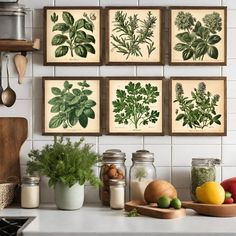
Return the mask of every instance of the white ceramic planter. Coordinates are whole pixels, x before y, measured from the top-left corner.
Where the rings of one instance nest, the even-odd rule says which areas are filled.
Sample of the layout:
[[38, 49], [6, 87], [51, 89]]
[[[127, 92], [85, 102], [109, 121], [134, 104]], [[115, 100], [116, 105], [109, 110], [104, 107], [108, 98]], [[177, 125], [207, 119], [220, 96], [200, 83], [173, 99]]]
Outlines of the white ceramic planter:
[[55, 201], [56, 205], [59, 209], [66, 210], [74, 210], [79, 209], [82, 207], [84, 200], [84, 185], [79, 185], [78, 183], [69, 188], [69, 187], [59, 182], [55, 186]]

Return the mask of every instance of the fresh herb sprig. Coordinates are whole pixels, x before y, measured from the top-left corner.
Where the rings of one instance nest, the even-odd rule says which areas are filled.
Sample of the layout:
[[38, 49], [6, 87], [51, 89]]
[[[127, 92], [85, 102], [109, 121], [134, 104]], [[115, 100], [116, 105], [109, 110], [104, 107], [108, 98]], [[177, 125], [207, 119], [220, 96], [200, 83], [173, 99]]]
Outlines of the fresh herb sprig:
[[216, 113], [216, 108], [218, 104], [220, 97], [218, 94], [212, 95], [210, 91], [206, 91], [206, 84], [203, 82], [199, 82], [198, 88], [194, 88], [194, 91], [191, 92], [191, 98], [184, 96], [184, 91], [181, 83], [176, 83], [176, 100], [174, 100], [174, 103], [178, 103], [179, 107], [176, 111], [176, 121], [183, 121], [182, 126], [188, 126], [192, 128], [204, 129], [205, 127], [209, 127], [214, 124], [221, 125], [220, 119], [222, 115]]
[[136, 179], [137, 177], [139, 182], [140, 180], [141, 182], [142, 178], [146, 178], [147, 176], [147, 170], [146, 172], [145, 168], [141, 167], [143, 168], [139, 168], [136, 172], [135, 175]]
[[151, 10], [147, 14], [147, 18], [143, 20], [139, 19], [137, 14], [128, 17], [128, 14], [121, 11], [117, 11], [115, 15], [114, 24], [114, 28], [112, 31], [116, 33], [111, 35], [112, 40], [111, 43], [118, 53], [125, 55], [127, 60], [130, 56], [130, 55], [135, 56], [143, 56], [143, 54], [140, 45], [145, 44], [147, 48], [148, 56], [150, 56], [152, 52], [157, 48], [152, 40], [154, 36], [153, 30], [156, 26], [157, 18], [151, 14]]
[[28, 155], [30, 159], [27, 163], [27, 173], [32, 174], [36, 172], [41, 175], [49, 177], [49, 186], [55, 186], [56, 183], [61, 182], [66, 185], [70, 187], [77, 183], [84, 185], [85, 181], [89, 181], [93, 186], [99, 186], [101, 183], [94, 173], [92, 167], [100, 161], [100, 156], [92, 151], [92, 146], [88, 144], [84, 143], [84, 139], [82, 137], [79, 142], [72, 143], [68, 138], [64, 143], [63, 138], [55, 139], [54, 144], [47, 145], [42, 148], [42, 150], [32, 150]]
[[89, 89], [90, 85], [86, 81], [78, 82], [78, 87], [73, 88], [73, 84], [71, 84], [67, 81], [65, 81], [62, 89], [57, 87], [51, 87], [51, 91], [54, 97], [48, 101], [48, 104], [52, 105], [50, 112], [57, 114], [51, 118], [49, 122], [49, 128], [57, 128], [62, 125], [65, 129], [69, 127], [75, 126], [78, 122], [84, 128], [86, 128], [90, 119], [95, 119], [95, 113], [92, 107], [96, 106], [96, 102], [88, 97], [92, 94], [92, 90]]
[[88, 53], [95, 54], [95, 49], [93, 45], [95, 43], [95, 39], [93, 35], [87, 33], [86, 31], [90, 31], [93, 32], [94, 28], [93, 20], [97, 19], [93, 14], [88, 17], [87, 13], [84, 13], [84, 18], [80, 18], [76, 22], [73, 16], [70, 12], [63, 11], [62, 15], [63, 23], [56, 23], [58, 20], [58, 15], [54, 12], [51, 16], [51, 21], [54, 23], [52, 31], [59, 31], [60, 33], [53, 36], [51, 43], [54, 46], [59, 46], [55, 50], [55, 57], [61, 57], [66, 55], [70, 50], [71, 57], [74, 57], [74, 53], [80, 57], [86, 58]]
[[176, 37], [180, 42], [175, 45], [174, 48], [177, 51], [182, 52], [182, 57], [184, 61], [188, 60], [192, 58], [194, 61], [198, 60], [202, 61], [206, 55], [213, 59], [217, 59], [219, 55], [219, 51], [215, 45], [221, 41], [221, 37], [216, 34], [222, 30], [222, 19], [219, 13], [215, 12], [211, 14], [206, 14], [202, 20], [202, 21], [198, 20], [198, 22], [195, 17], [193, 17], [191, 13], [182, 11], [177, 14], [175, 21], [175, 24], [178, 28], [178, 30], [185, 31], [177, 34]]
[[129, 212], [128, 212], [127, 216], [130, 217], [135, 217], [140, 216], [140, 215], [135, 207], [134, 209]]
[[119, 124], [124, 124], [126, 125], [133, 124], [136, 130], [140, 125], [148, 125], [150, 121], [152, 123], [156, 123], [160, 114], [157, 110], [152, 110], [150, 107], [151, 104], [155, 104], [159, 95], [158, 88], [159, 87], [153, 86], [149, 83], [144, 86], [142, 86], [140, 82], [134, 83], [130, 81], [128, 85], [126, 85], [124, 90], [119, 89], [116, 91], [116, 95], [117, 99], [112, 101], [113, 107], [113, 111], [115, 114], [115, 122]]

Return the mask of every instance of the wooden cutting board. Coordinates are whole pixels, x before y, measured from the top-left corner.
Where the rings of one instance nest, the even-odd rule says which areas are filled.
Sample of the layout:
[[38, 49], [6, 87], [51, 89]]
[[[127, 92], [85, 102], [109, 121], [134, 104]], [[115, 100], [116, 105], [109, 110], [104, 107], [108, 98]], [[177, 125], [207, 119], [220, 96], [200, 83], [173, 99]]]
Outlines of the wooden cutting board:
[[20, 148], [27, 138], [28, 129], [27, 120], [24, 118], [11, 118], [8, 117], [4, 118], [0, 118], [0, 180], [5, 180], [9, 177], [11, 176], [15, 176], [19, 178], [20, 181], [20, 163], [19, 156]]
[[203, 215], [221, 217], [232, 217], [236, 216], [236, 204], [221, 204], [223, 205], [205, 204], [197, 203], [190, 201], [185, 201], [181, 203], [184, 208], [189, 208], [194, 210], [198, 213]]
[[142, 202], [138, 201], [130, 201], [125, 204], [125, 210], [129, 212], [135, 208], [136, 208], [139, 214], [148, 216], [156, 218], [167, 219], [171, 219], [178, 218], [186, 216], [186, 210], [183, 208], [177, 210], [172, 208], [166, 209], [157, 208], [157, 204], [145, 205]]

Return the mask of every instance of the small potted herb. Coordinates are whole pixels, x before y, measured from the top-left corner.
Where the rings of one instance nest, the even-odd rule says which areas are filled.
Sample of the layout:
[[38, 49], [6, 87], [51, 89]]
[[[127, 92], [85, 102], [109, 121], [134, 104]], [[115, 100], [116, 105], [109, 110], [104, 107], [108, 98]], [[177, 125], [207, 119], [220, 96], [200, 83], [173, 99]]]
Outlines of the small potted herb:
[[56, 204], [59, 209], [70, 210], [78, 209], [82, 207], [84, 199], [84, 185], [85, 181], [89, 181], [94, 186], [99, 186], [100, 182], [99, 178], [96, 177], [92, 169], [93, 166], [100, 161], [100, 156], [91, 150], [92, 146], [85, 143], [82, 137], [79, 142], [72, 143], [68, 138], [64, 143], [63, 138], [57, 139], [56, 137], [53, 144], [44, 146], [42, 150], [32, 150], [28, 155], [30, 159], [27, 164], [27, 173], [32, 174], [37, 171], [41, 175], [49, 177], [49, 187], [54, 187]]

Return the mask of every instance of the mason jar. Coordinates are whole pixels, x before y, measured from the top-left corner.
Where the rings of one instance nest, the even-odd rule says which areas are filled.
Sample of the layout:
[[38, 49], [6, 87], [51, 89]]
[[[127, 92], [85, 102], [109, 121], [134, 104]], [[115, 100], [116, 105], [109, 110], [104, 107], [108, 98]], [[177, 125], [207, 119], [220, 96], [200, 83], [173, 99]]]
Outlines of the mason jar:
[[21, 207], [24, 208], [38, 208], [39, 206], [40, 198], [39, 193], [39, 184], [40, 178], [36, 176], [23, 176], [21, 187]]
[[103, 184], [104, 185], [100, 187], [99, 193], [101, 201], [104, 206], [110, 206], [110, 182], [108, 182], [112, 179], [117, 180], [124, 180], [125, 182], [126, 176], [125, 157], [126, 155], [118, 149], [110, 149], [108, 150], [107, 150], [103, 153], [102, 164], [100, 171], [100, 178]]
[[156, 169], [153, 163], [154, 163], [154, 154], [146, 150], [139, 150], [132, 154], [132, 165], [130, 169], [129, 178], [129, 196], [130, 200], [139, 200], [143, 202], [145, 202], [144, 196], [144, 192], [147, 185], [156, 178]]
[[221, 163], [220, 159], [208, 158], [192, 158], [191, 177], [191, 184], [190, 189], [191, 187], [191, 199], [194, 201], [196, 201], [196, 189], [199, 185], [200, 186], [206, 182], [212, 181], [216, 181], [216, 170], [215, 166], [220, 164]]

